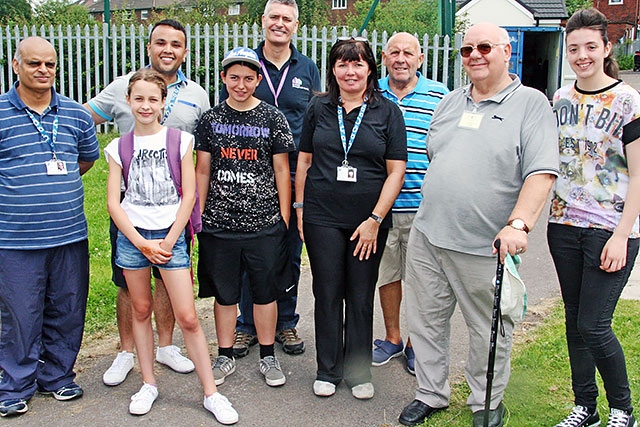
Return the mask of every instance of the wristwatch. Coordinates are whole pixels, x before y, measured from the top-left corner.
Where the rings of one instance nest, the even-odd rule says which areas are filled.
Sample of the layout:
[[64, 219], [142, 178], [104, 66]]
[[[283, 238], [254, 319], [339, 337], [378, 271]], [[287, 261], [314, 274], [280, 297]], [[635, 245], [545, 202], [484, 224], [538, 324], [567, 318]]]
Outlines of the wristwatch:
[[508, 225], [517, 230], [522, 231], [523, 231], [528, 234], [530, 230], [529, 228], [524, 221], [524, 220], [517, 218], [513, 219], [508, 222]]
[[295, 209], [303, 208], [303, 202], [294, 202], [292, 206]]
[[379, 224], [381, 224], [382, 223], [384, 218], [377, 215], [373, 213], [370, 216], [370, 218], [377, 222]]

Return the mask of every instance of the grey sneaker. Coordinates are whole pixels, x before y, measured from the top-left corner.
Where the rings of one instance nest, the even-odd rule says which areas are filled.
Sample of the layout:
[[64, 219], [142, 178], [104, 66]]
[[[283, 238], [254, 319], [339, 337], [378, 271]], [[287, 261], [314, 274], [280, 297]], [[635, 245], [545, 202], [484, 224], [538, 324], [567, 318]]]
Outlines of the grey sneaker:
[[302, 354], [305, 350], [304, 341], [299, 337], [296, 328], [291, 328], [289, 329], [285, 329], [277, 332], [275, 336], [275, 340], [283, 345], [283, 351], [288, 354], [294, 355], [298, 354]]
[[247, 355], [249, 351], [249, 347], [254, 345], [258, 343], [257, 336], [245, 332], [239, 331], [235, 331], [234, 337], [233, 354], [235, 358], [239, 358], [243, 357]]
[[0, 416], [4, 417], [7, 416], [13, 416], [22, 414], [28, 411], [27, 399], [7, 399], [9, 400], [0, 401]]
[[285, 376], [281, 369], [279, 362], [274, 356], [268, 356], [259, 360], [259, 367], [262, 374], [264, 375], [267, 385], [272, 386], [280, 386], [285, 384], [286, 380]]
[[218, 356], [216, 359], [212, 369], [213, 369], [214, 379], [216, 386], [223, 384], [225, 382], [225, 378], [235, 372], [236, 366], [235, 358], [231, 358], [224, 356]]

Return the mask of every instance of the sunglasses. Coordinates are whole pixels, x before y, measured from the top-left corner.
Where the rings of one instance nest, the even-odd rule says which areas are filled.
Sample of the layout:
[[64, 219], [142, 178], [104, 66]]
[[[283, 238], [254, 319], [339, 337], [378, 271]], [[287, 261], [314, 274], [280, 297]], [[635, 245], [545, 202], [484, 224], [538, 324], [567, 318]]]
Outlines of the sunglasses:
[[368, 43], [368, 39], [364, 37], [358, 36], [355, 37], [351, 36], [341, 36], [337, 38], [338, 43], [339, 42], [361, 42]]
[[475, 46], [468, 45], [461, 47], [459, 51], [462, 57], [466, 58], [470, 56], [475, 48], [480, 54], [485, 55], [489, 54], [495, 46], [503, 46], [507, 43], [481, 43]]

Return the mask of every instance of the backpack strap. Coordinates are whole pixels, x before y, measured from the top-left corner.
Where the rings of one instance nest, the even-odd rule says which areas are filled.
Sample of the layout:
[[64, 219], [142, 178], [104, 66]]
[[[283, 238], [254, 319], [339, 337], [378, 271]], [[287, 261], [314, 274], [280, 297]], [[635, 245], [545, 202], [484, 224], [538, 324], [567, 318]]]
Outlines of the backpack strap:
[[128, 177], [130, 169], [131, 162], [133, 157], [134, 149], [134, 132], [132, 131], [121, 136], [119, 142], [118, 148], [118, 152], [122, 165], [122, 171], [124, 182], [125, 188], [129, 187], [128, 186]]
[[166, 145], [167, 151], [167, 157], [170, 174], [179, 195], [182, 196], [181, 185], [181, 158], [180, 154], [181, 138], [181, 130], [179, 129], [167, 127]]

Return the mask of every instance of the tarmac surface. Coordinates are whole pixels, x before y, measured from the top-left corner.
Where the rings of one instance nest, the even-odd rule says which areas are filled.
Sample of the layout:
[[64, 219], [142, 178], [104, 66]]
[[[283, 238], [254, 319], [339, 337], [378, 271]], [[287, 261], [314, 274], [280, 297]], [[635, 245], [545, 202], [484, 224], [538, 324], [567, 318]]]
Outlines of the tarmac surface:
[[[283, 387], [271, 388], [266, 385], [258, 369], [258, 347], [252, 347], [248, 356], [237, 360], [237, 369], [218, 390], [230, 399], [240, 416], [239, 426], [380, 426], [398, 426], [397, 418], [403, 407], [414, 399], [416, 380], [404, 370], [404, 357], [395, 358], [385, 366], [372, 368], [375, 395], [370, 401], [359, 401], [352, 397], [349, 388], [341, 384], [332, 398], [318, 398], [311, 392], [316, 370], [313, 316], [313, 297], [311, 291], [311, 275], [308, 265], [303, 265], [299, 288], [298, 311], [300, 315], [298, 329], [307, 346], [304, 354], [293, 356], [284, 354], [276, 343], [276, 352], [288, 381]], [[141, 387], [141, 378], [137, 364], [124, 383], [116, 387], [104, 386], [101, 376], [110, 365], [117, 351], [117, 334], [85, 340], [76, 366], [77, 382], [86, 391], [83, 398], [68, 402], [59, 402], [50, 397], [37, 394], [29, 402], [30, 411], [20, 417], [0, 418], [0, 426], [74, 426], [193, 426], [218, 425], [213, 416], [202, 407], [202, 391], [196, 373], [179, 374], [157, 363], [155, 368], [160, 394], [150, 413], [143, 416], [133, 416], [128, 413], [129, 398]], [[529, 298], [528, 313], [516, 332], [516, 339], [525, 335], [543, 318], [546, 311], [559, 298], [559, 288], [545, 239], [546, 209], [530, 235], [529, 250], [524, 255], [520, 273], [528, 288]], [[468, 351], [466, 327], [459, 313], [454, 314], [451, 341], [451, 381], [461, 381]], [[212, 298], [197, 301], [201, 322], [209, 341], [212, 354], [216, 351]], [[625, 298], [640, 299], [640, 266], [634, 270], [623, 294]], [[384, 329], [377, 296], [374, 323], [374, 338], [384, 338]], [[621, 77], [638, 89], [640, 85], [640, 73], [625, 72]], [[174, 337], [176, 345], [183, 345], [182, 335], [177, 327]]]

